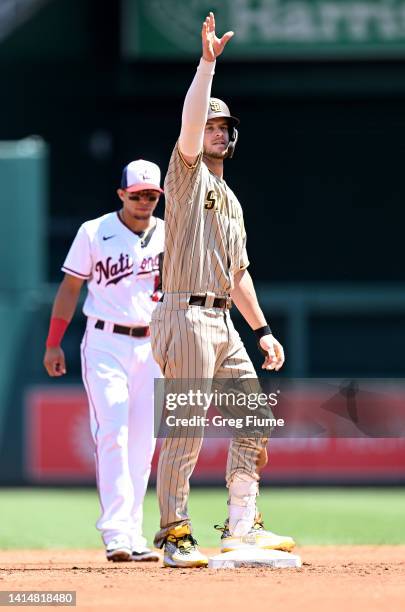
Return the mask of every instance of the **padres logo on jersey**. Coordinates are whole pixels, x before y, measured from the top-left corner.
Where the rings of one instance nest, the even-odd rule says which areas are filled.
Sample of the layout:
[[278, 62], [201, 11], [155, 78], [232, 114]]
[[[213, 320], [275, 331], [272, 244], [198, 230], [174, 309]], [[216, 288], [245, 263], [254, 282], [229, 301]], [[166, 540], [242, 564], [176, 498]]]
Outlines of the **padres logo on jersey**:
[[232, 219], [237, 219], [237, 217], [233, 206], [226, 202], [226, 197], [222, 196], [224, 195], [213, 190], [209, 190], [205, 198], [204, 207], [205, 209], [210, 211], [217, 212], [228, 217]]
[[208, 210], [217, 210], [217, 202], [218, 194], [213, 190], [209, 190], [205, 199], [205, 201], [204, 208]]

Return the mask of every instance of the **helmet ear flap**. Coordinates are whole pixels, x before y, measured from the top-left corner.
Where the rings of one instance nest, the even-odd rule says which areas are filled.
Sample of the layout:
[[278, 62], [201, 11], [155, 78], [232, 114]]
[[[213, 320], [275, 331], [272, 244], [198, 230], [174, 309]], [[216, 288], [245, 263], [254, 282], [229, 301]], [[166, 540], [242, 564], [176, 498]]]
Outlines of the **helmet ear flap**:
[[238, 135], [238, 131], [234, 126], [230, 132], [230, 139], [227, 150], [227, 154], [226, 157], [230, 159], [233, 157], [239, 134]]

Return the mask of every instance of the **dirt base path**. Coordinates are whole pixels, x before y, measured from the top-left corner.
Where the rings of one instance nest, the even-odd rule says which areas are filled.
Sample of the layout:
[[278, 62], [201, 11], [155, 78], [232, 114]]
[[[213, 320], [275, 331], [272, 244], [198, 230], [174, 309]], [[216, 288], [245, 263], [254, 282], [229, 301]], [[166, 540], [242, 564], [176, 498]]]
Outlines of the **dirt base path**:
[[[260, 610], [314, 612], [320, 611], [335, 612], [366, 612], [393, 612], [405, 610], [405, 546], [350, 546], [326, 547], [302, 547], [296, 550], [303, 560], [302, 569], [239, 569], [233, 570], [183, 569], [164, 569], [157, 563], [136, 563], [114, 564], [106, 562], [102, 550], [36, 551], [0, 551], [0, 590], [72, 590], [77, 592], [77, 610], [95, 609], [176, 612], [183, 610], [212, 612], [216, 609], [238, 612], [256, 612]], [[218, 554], [218, 550], [204, 551], [209, 554]]]

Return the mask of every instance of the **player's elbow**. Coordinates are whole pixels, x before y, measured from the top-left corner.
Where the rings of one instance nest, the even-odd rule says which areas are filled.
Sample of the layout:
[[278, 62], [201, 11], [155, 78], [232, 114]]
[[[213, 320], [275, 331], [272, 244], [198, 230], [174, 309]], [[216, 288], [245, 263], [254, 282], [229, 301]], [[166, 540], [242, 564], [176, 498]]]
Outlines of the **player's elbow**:
[[242, 269], [237, 271], [234, 275], [234, 286], [235, 288], [239, 287], [242, 282], [248, 273], [246, 268], [244, 268]]
[[183, 124], [179, 139], [178, 147], [184, 159], [190, 159], [195, 161], [200, 153], [203, 147], [203, 138], [198, 129], [195, 130], [189, 126], [184, 126]]

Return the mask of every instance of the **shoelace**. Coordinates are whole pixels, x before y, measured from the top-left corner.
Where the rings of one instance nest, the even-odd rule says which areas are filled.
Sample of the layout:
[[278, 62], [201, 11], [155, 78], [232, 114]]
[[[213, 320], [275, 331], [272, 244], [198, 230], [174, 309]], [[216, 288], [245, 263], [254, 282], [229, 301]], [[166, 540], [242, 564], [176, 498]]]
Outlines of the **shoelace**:
[[254, 530], [264, 529], [264, 524], [261, 513], [259, 513], [255, 519], [253, 527]]
[[[264, 529], [264, 524], [261, 513], [256, 516], [252, 529], [258, 530], [263, 529]], [[229, 524], [227, 519], [224, 524], [225, 525], [214, 525], [214, 528], [222, 532], [229, 530]]]
[[183, 553], [187, 553], [197, 545], [197, 541], [190, 535], [183, 536], [176, 538], [173, 536], [168, 536], [168, 541], [175, 543], [177, 548]]
[[253, 526], [253, 529], [256, 530], [264, 530], [264, 526], [263, 523], [261, 523], [257, 521], [256, 521]]

